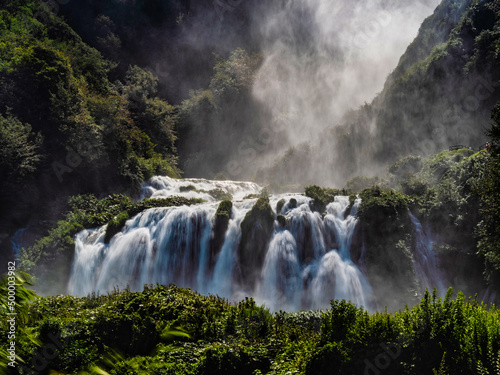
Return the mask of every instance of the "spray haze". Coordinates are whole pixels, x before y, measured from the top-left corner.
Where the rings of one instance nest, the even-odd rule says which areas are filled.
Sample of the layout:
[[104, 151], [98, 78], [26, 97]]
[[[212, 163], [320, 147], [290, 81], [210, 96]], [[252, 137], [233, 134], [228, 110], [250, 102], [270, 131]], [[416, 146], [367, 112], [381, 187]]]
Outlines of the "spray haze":
[[415, 36], [423, 19], [430, 14], [439, 1], [415, 2], [391, 2], [380, 0], [366, 0], [354, 3], [346, 0], [335, 1], [319, 0], [286, 1], [255, 20], [260, 25], [264, 60], [253, 87], [253, 94], [260, 104], [279, 116], [285, 115], [288, 120], [286, 132], [289, 147], [307, 141], [313, 141], [323, 129], [336, 125], [347, 110], [355, 108], [372, 99], [382, 88], [388, 74], [396, 67], [398, 60]]

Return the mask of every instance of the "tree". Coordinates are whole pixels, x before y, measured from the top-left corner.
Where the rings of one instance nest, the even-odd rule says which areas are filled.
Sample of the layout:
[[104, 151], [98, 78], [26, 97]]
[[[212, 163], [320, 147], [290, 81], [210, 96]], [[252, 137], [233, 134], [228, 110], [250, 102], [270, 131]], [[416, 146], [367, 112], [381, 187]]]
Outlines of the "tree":
[[493, 110], [491, 118], [494, 122], [487, 133], [491, 140], [491, 144], [488, 150], [490, 157], [480, 191], [481, 199], [481, 214], [482, 220], [478, 225], [477, 231], [479, 239], [478, 247], [479, 251], [485, 258], [485, 275], [488, 283], [496, 288], [500, 287], [500, 222], [498, 219], [500, 216], [500, 104], [499, 102]]
[[21, 123], [17, 118], [9, 114], [5, 117], [0, 114], [0, 177], [4, 183], [8, 182], [15, 183], [21, 182], [36, 171], [37, 167], [41, 160], [40, 148], [42, 141], [42, 136], [39, 134], [34, 134], [30, 125]]

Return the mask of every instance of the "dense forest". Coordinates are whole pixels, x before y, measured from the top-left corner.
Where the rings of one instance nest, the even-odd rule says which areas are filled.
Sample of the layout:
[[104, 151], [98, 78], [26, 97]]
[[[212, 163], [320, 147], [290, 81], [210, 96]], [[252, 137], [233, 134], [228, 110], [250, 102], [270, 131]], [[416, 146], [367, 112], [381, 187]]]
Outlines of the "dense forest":
[[[340, 0], [323, 21], [320, 11], [307, 2], [162, 0], [80, 0], [62, 1], [10, 0], [0, 3], [0, 260], [3, 265], [16, 258], [16, 368], [9, 367], [8, 276], [1, 280], [0, 367], [5, 374], [235, 374], [348, 374], [352, 373], [437, 374], [495, 374], [500, 372], [500, 326], [497, 305], [500, 299], [500, 92], [499, 88], [500, 2], [496, 0], [443, 0], [426, 20], [374, 98], [357, 107], [359, 97], [344, 86], [354, 54], [342, 43], [360, 40], [348, 20], [359, 16], [363, 9]], [[195, 214], [186, 218], [198, 247], [205, 240], [212, 274], [236, 223], [239, 230], [234, 281], [248, 293], [237, 301], [172, 285], [145, 285], [144, 291], [116, 289], [83, 297], [67, 296], [75, 259], [79, 232], [96, 230], [104, 250], [109, 248], [147, 212], [162, 213], [188, 206]], [[295, 233], [301, 263], [308, 264], [307, 249], [317, 249], [314, 224], [324, 229], [332, 218], [331, 206], [343, 195], [350, 205], [340, 216], [358, 221], [349, 243], [349, 264], [363, 272], [370, 284], [371, 299], [365, 307], [346, 300], [332, 300], [328, 309], [293, 312], [275, 311], [251, 298], [260, 280], [256, 270], [267, 265], [266, 251], [278, 233]], [[414, 9], [410, 1], [379, 0], [367, 3], [388, 29], [410, 9], [433, 10], [438, 1], [423, 1]], [[427, 290], [418, 275], [416, 250], [426, 246], [434, 253], [445, 290]], [[153, 176], [209, 178], [217, 188], [198, 188], [207, 182], [185, 182], [176, 195], [154, 195], [149, 190], [160, 189]], [[265, 188], [240, 198], [221, 182], [247, 179]], [[293, 191], [306, 199], [300, 208], [295, 195], [273, 202], [273, 195]], [[341, 236], [337, 233], [324, 246], [339, 249]], [[211, 213], [208, 236], [201, 225], [205, 212]], [[317, 220], [297, 225], [295, 215]], [[432, 239], [429, 244], [420, 244], [423, 231]], [[293, 271], [277, 262], [287, 276]], [[191, 231], [177, 223], [180, 233]], [[286, 18], [288, 27], [277, 27]], [[341, 36], [329, 39], [327, 32]], [[184, 238], [177, 241], [189, 248]]]

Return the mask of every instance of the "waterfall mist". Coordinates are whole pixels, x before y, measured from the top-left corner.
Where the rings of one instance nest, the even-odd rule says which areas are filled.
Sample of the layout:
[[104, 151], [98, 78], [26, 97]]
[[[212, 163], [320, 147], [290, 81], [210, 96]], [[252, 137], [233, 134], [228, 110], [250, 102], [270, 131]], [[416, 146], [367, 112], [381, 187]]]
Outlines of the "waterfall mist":
[[[271, 162], [272, 158], [282, 153], [285, 149], [309, 142], [318, 144], [326, 129], [335, 128], [341, 121], [343, 114], [371, 101], [382, 88], [387, 77], [396, 66], [400, 57], [416, 35], [420, 25], [438, 4], [440, 0], [411, 2], [407, 1], [364, 0], [355, 3], [345, 0], [302, 0], [280, 2], [263, 10], [254, 16], [254, 22], [258, 27], [264, 59], [253, 86], [253, 94], [264, 110], [272, 112], [271, 124], [280, 123], [281, 148], [276, 147], [270, 158], [264, 158], [263, 164]], [[340, 184], [339, 175], [336, 171], [324, 170], [322, 160], [333, 157], [333, 153], [315, 158], [315, 181], [325, 184]], [[341, 171], [345, 166], [337, 165]], [[369, 170], [372, 166], [363, 166]]]

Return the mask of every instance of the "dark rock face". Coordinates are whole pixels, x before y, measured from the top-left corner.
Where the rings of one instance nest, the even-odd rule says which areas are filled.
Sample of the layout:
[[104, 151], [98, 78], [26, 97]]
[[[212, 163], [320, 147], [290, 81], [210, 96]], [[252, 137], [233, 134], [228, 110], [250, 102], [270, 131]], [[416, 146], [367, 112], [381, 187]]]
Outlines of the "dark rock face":
[[285, 199], [281, 199], [277, 204], [276, 209], [276, 213], [279, 215], [281, 213], [282, 209], [286, 203]]
[[256, 280], [259, 276], [259, 271], [262, 267], [265, 258], [267, 246], [272, 235], [274, 219], [274, 213], [269, 203], [269, 199], [261, 196], [257, 201], [251, 211], [249, 211], [241, 224], [242, 234], [240, 243], [237, 254], [238, 256], [239, 280], [243, 285], [253, 290]]
[[[360, 217], [361, 239], [353, 240], [353, 248], [352, 259], [356, 262], [357, 254], [361, 255], [362, 246], [355, 245], [358, 240], [366, 247], [365, 261], [366, 271], [374, 292], [374, 298], [378, 303], [380, 308], [387, 306], [390, 311], [407, 303], [411, 303], [410, 299], [415, 295], [416, 286], [413, 264], [413, 258], [411, 250], [413, 228], [408, 213], [408, 207], [403, 196], [391, 193], [384, 193], [376, 195], [372, 193], [365, 195], [359, 211]], [[355, 250], [357, 246], [360, 250]]]
[[229, 222], [231, 217], [232, 207], [232, 202], [228, 200], [225, 200], [220, 203], [215, 215], [215, 224], [214, 224], [212, 237], [210, 243], [209, 266], [209, 272], [212, 272], [216, 262], [219, 254], [222, 248], [225, 238], [225, 234], [228, 228]]
[[351, 245], [350, 252], [352, 261], [358, 266], [360, 266], [363, 262], [362, 256], [363, 242], [362, 234], [361, 225], [356, 225], [353, 235]]

